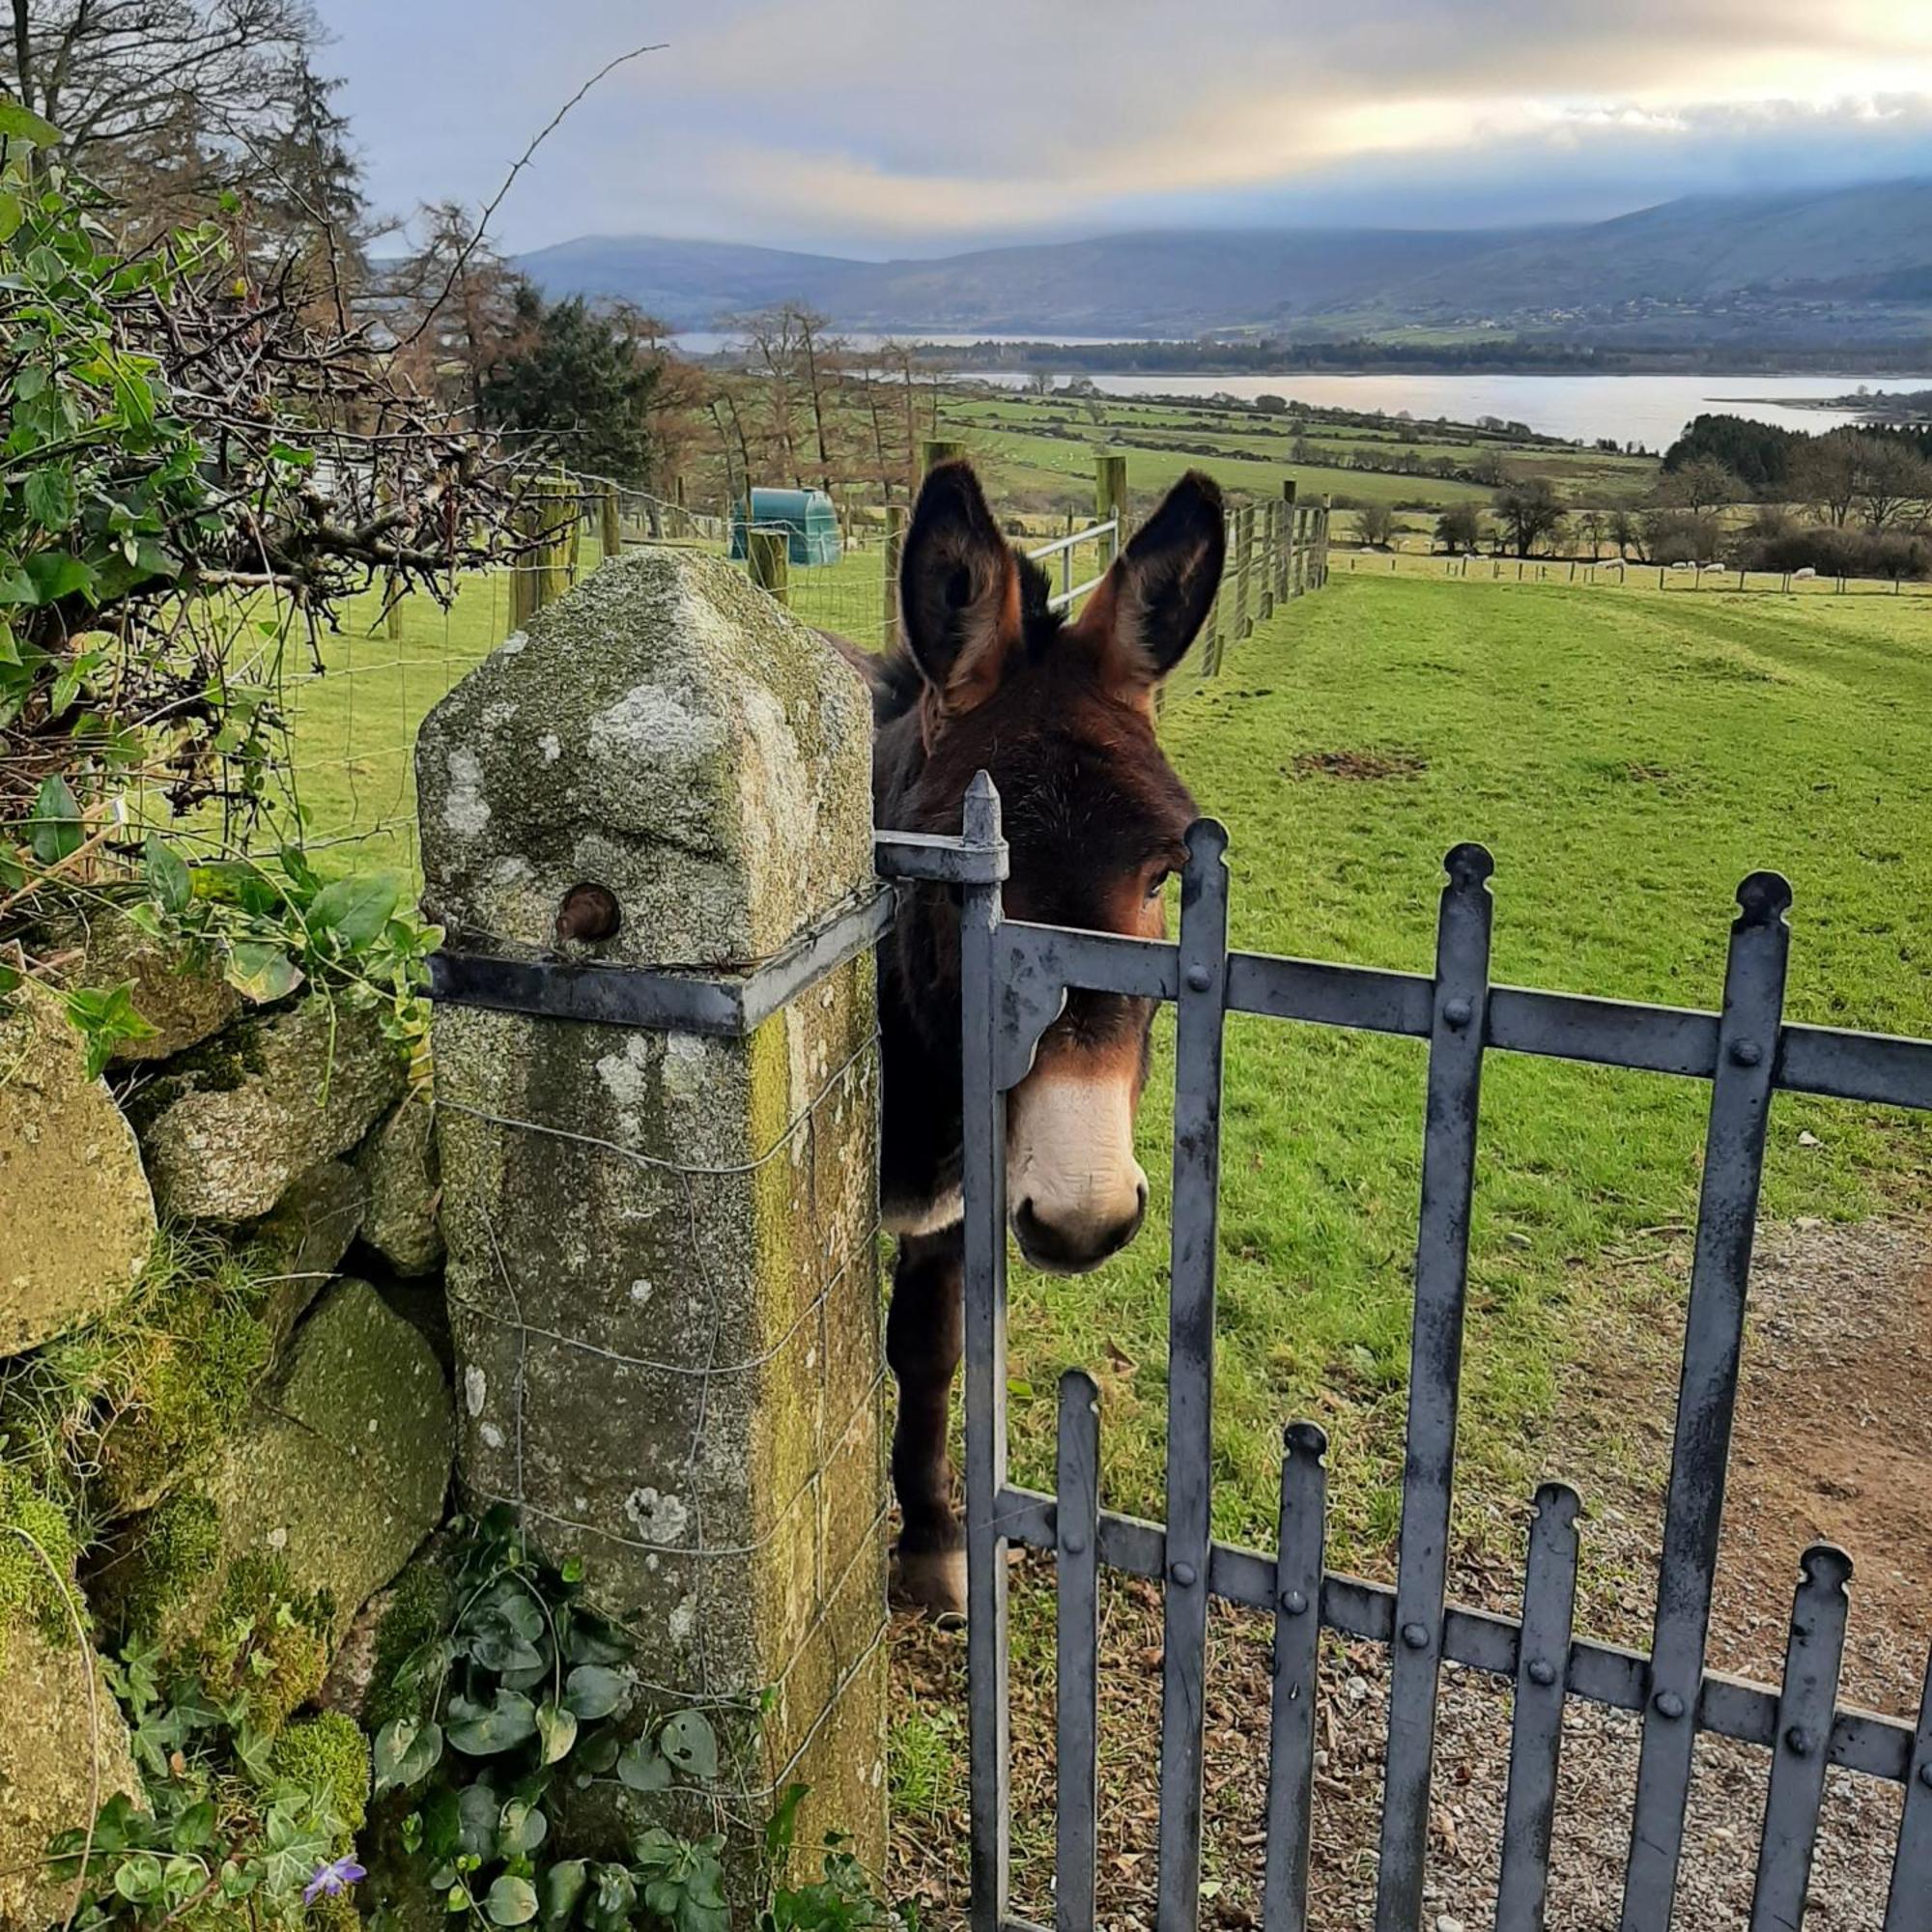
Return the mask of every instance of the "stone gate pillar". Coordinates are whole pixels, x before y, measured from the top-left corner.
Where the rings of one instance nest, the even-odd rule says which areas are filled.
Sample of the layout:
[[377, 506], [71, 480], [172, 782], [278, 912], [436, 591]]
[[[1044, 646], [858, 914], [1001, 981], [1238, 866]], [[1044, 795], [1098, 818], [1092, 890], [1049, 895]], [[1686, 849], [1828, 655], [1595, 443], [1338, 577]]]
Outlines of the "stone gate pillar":
[[819, 638], [718, 558], [660, 550], [609, 562], [475, 668], [423, 724], [416, 756], [426, 910], [447, 928], [433, 1032], [463, 1483], [473, 1505], [507, 1499], [553, 1559], [581, 1558], [591, 1601], [636, 1639], [641, 1709], [702, 1706], [724, 1741], [729, 1812], [747, 1825], [739, 1860], [783, 1787], [810, 1786], [799, 1843], [838, 1828], [875, 1863], [884, 1847], [884, 1498], [875, 1165], [878, 1077], [873, 970], [862, 910], [875, 896], [870, 849], [869, 705], [858, 680]]

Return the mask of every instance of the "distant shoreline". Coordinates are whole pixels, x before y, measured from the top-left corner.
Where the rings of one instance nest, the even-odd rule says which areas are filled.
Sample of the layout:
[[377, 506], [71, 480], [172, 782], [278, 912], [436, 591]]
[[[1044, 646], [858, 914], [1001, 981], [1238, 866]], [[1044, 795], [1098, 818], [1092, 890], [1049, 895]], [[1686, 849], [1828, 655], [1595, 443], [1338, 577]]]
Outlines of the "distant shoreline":
[[[1073, 342], [1002, 336], [961, 341], [965, 332], [935, 329], [931, 337], [913, 330], [852, 329], [846, 332], [867, 347], [891, 340], [951, 375], [1060, 375], [1287, 379], [1298, 376], [1507, 376], [1603, 377], [1684, 376], [1725, 380], [1804, 377], [1841, 379], [1850, 384], [1887, 378], [1923, 378], [1928, 355], [1924, 344], [1891, 350], [1774, 351], [1769, 349], [1630, 350], [1474, 343], [1450, 347], [1361, 342], [1265, 344], [1244, 350], [1228, 344], [1145, 338]], [[721, 347], [695, 355], [694, 360], [727, 365], [738, 358]], [[1836, 398], [1837, 408], [1856, 406]]]

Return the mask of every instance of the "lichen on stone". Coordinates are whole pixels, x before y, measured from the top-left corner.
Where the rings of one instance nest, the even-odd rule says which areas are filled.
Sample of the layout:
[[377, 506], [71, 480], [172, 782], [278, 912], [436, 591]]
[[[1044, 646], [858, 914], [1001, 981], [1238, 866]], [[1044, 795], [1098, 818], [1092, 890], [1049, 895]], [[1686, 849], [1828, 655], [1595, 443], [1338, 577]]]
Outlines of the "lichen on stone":
[[4, 1236], [0, 1238], [0, 1358], [27, 1350], [98, 1316], [129, 1291], [156, 1232], [154, 1201], [133, 1134], [102, 1081], [88, 1074], [85, 1048], [53, 996], [27, 982], [0, 1011], [0, 1203], [4, 1203]]

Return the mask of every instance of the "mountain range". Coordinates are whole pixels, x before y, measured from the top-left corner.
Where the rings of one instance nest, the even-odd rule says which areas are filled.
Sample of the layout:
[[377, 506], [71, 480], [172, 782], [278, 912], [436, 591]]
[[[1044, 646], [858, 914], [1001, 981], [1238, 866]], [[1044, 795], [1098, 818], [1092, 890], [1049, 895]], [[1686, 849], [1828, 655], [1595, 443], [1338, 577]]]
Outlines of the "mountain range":
[[1691, 196], [1598, 222], [1511, 229], [1422, 230], [1361, 228], [1174, 229], [986, 249], [928, 258], [871, 261], [723, 242], [629, 236], [583, 237], [524, 255], [516, 265], [549, 296], [582, 295], [631, 300], [681, 331], [712, 327], [730, 315], [790, 299], [810, 304], [839, 327], [873, 331], [1160, 337], [1229, 331], [1315, 337], [1429, 327], [1505, 327], [1526, 331], [1848, 333], [1866, 339], [1932, 334], [1932, 181], [1910, 180], [1826, 190]]

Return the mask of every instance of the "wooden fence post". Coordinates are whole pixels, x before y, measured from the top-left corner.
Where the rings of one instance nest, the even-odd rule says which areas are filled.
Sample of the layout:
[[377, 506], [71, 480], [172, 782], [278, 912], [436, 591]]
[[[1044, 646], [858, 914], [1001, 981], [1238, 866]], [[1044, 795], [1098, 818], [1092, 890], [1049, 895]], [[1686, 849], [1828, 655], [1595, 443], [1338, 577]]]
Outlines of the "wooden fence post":
[[538, 591], [539, 564], [534, 544], [541, 532], [540, 508], [532, 493], [527, 493], [511, 519], [517, 546], [510, 562], [510, 629], [521, 632], [539, 607]]
[[620, 495], [616, 483], [605, 482], [600, 497], [600, 543], [603, 556], [606, 561], [622, 555], [623, 542]]
[[1236, 641], [1245, 640], [1252, 629], [1251, 597], [1251, 578], [1254, 526], [1253, 504], [1243, 504], [1236, 511], [1236, 608], [1233, 631]]
[[1297, 502], [1297, 480], [1292, 477], [1284, 479], [1282, 489], [1285, 524], [1284, 538], [1280, 562], [1280, 594], [1284, 600], [1298, 595], [1305, 586], [1296, 581], [1296, 559], [1301, 547], [1298, 540], [1301, 533], [1301, 509]]
[[903, 505], [888, 504], [885, 511], [885, 535], [882, 577], [882, 648], [889, 648], [897, 637], [899, 620], [898, 579], [904, 540], [906, 511]]
[[1118, 556], [1126, 537], [1127, 506], [1127, 459], [1123, 453], [1096, 452], [1094, 516], [1096, 524], [1114, 520], [1116, 526], [1108, 545], [1103, 564], [1110, 564]]
[[1331, 497], [1325, 493], [1321, 499], [1317, 520], [1317, 565], [1316, 587], [1324, 586], [1328, 576], [1329, 541], [1329, 529], [1331, 511]]
[[788, 604], [788, 568], [789, 533], [784, 530], [748, 528], [746, 535], [747, 559], [752, 580], [781, 604]]
[[966, 444], [959, 440], [926, 439], [921, 444], [920, 478], [942, 463], [964, 457], [967, 453]]

